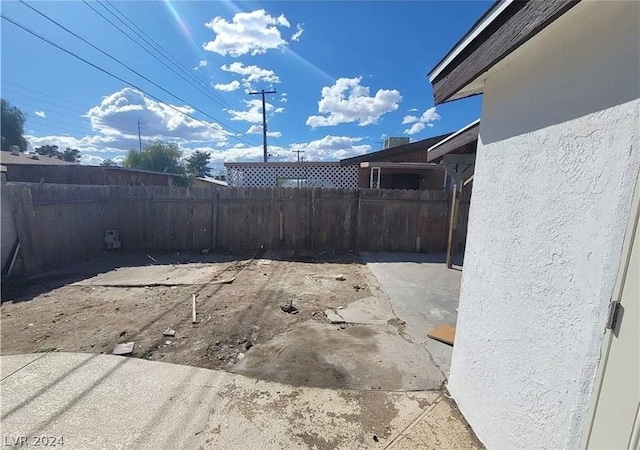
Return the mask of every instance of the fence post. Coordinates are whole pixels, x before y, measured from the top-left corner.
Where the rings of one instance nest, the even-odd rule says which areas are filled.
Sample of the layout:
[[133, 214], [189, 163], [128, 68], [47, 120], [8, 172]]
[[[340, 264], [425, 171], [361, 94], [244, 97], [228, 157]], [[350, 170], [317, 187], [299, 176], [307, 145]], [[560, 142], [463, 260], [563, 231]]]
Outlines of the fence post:
[[9, 186], [5, 185], [2, 189], [8, 189], [13, 219], [17, 238], [21, 245], [21, 255], [26, 273], [35, 272], [41, 269], [43, 265], [40, 253], [36, 251], [37, 245], [34, 241], [34, 228], [35, 214], [31, 189], [29, 186]]
[[353, 251], [358, 251], [359, 227], [360, 229], [360, 203], [361, 191], [359, 188], [356, 190], [355, 205], [355, 214], [353, 227], [354, 229], [353, 236]]
[[314, 236], [315, 228], [314, 224], [315, 216], [315, 188], [311, 187], [310, 190], [310, 202], [308, 206], [308, 227], [309, 249], [313, 251], [315, 248], [315, 241]]
[[452, 269], [452, 261], [454, 230], [456, 227], [457, 214], [458, 202], [458, 186], [454, 185], [451, 203], [450, 216], [449, 231], [448, 236], [447, 253], [446, 262], [447, 268]]
[[219, 190], [220, 189], [216, 188], [213, 196], [212, 197], [212, 209], [211, 232], [212, 233], [211, 240], [211, 250], [218, 248], [218, 214], [219, 194]]

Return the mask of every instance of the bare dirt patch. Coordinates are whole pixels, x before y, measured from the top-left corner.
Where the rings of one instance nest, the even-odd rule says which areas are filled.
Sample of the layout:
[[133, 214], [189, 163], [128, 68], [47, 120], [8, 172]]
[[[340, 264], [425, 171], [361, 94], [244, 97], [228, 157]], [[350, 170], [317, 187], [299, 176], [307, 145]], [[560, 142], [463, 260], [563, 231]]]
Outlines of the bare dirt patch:
[[[101, 265], [99, 260], [87, 262], [86, 275], [62, 281], [63, 276], [37, 279], [18, 286], [3, 287], [3, 303], [1, 307], [1, 354], [10, 354], [52, 351], [110, 353], [116, 343], [135, 341], [134, 357], [218, 369], [229, 369], [253, 346], [264, 343], [304, 321], [315, 320], [324, 321], [323, 311], [328, 308], [336, 308], [371, 295], [364, 266], [359, 263], [356, 255], [347, 254], [296, 254], [289, 260], [260, 261], [260, 257], [251, 260], [251, 255], [241, 255], [222, 262], [191, 262], [196, 256], [178, 255], [179, 261], [172, 261], [170, 256], [145, 269], [143, 278], [148, 279], [155, 267], [163, 277], [157, 281], [167, 286], [127, 286], [127, 265], [121, 263], [117, 271], [122, 283], [113, 280], [112, 270], [103, 269], [91, 273], [89, 264]], [[166, 266], [179, 263], [181, 275], [193, 265], [194, 271], [211, 270], [210, 281], [191, 285], [173, 285]], [[197, 323], [192, 325], [191, 296], [197, 294]], [[298, 314], [287, 314], [279, 308], [291, 301], [298, 310]], [[100, 278], [90, 278], [101, 272], [110, 275], [110, 286], [101, 285]], [[167, 327], [176, 330], [175, 337], [162, 336]], [[236, 276], [232, 283], [212, 284]], [[336, 280], [336, 275], [344, 275], [345, 281]]]

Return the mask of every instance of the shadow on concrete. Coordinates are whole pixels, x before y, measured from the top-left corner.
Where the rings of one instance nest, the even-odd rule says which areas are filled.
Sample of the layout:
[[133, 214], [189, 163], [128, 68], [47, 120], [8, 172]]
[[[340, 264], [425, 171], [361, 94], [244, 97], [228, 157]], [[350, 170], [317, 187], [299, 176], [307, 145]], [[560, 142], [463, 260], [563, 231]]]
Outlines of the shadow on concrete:
[[[415, 263], [420, 264], [424, 263], [437, 264], [446, 264], [446, 253], [408, 253], [400, 252], [396, 253], [384, 252], [363, 252], [363, 261], [367, 263]], [[461, 267], [463, 264], [464, 254], [455, 254], [453, 257], [454, 270], [462, 271]]]

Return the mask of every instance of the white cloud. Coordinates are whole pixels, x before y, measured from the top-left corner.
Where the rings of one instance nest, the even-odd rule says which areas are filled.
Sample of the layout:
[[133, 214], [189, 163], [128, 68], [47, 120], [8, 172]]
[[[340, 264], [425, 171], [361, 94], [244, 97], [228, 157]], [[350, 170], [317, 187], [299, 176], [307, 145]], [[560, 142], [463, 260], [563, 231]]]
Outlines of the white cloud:
[[213, 86], [216, 90], [218, 90], [226, 92], [231, 92], [236, 90], [240, 88], [240, 83], [236, 80], [234, 80], [229, 83], [225, 84], [220, 83]]
[[281, 103], [286, 103], [288, 100], [288, 94], [286, 93], [281, 93], [280, 100]]
[[224, 56], [229, 55], [236, 57], [246, 54], [256, 55], [266, 53], [267, 50], [280, 48], [287, 45], [281, 34], [279, 27], [289, 28], [290, 24], [284, 15], [277, 17], [267, 14], [263, 8], [252, 12], [242, 12], [235, 14], [230, 22], [221, 17], [217, 16], [204, 25], [216, 34], [214, 40], [204, 43], [203, 48], [208, 51], [214, 52]]
[[409, 112], [416, 112], [420, 111], [416, 108], [412, 108], [407, 111]]
[[296, 26], [297, 30], [291, 37], [291, 41], [298, 41], [304, 31], [301, 24], [297, 24]]
[[420, 119], [421, 122], [425, 123], [435, 121], [440, 119], [441, 117], [436, 111], [436, 107], [432, 107], [428, 109], [422, 114], [422, 115]]
[[439, 120], [441, 117], [436, 111], [436, 107], [431, 107], [423, 112], [421, 116], [419, 117], [409, 115], [404, 117], [402, 123], [403, 125], [412, 123], [413, 125], [409, 128], [403, 131], [405, 134], [412, 135], [423, 131], [426, 127], [430, 128], [434, 126], [432, 122]]
[[[305, 151], [300, 155], [307, 161], [334, 161], [364, 154], [372, 150], [371, 145], [358, 144], [363, 138], [327, 135], [323, 138], [307, 142], [295, 143], [287, 147], [278, 146], [270, 144], [270, 154], [274, 156], [273, 161], [295, 161], [298, 155], [292, 151], [297, 150]], [[246, 146], [242, 144], [232, 146], [228, 145], [223, 148], [203, 147], [193, 148], [193, 152], [197, 149], [211, 152], [211, 165], [218, 166], [225, 162], [244, 161], [242, 162], [262, 161], [263, 155], [263, 146]]]
[[357, 122], [359, 126], [364, 126], [377, 123], [382, 115], [398, 109], [398, 103], [403, 99], [398, 90], [379, 89], [373, 97], [369, 95], [369, 88], [360, 85], [362, 77], [354, 78], [339, 78], [332, 87], [322, 87], [322, 96], [318, 104], [318, 112], [325, 115], [309, 116], [305, 124], [313, 128], [324, 126], [334, 126], [339, 124]]
[[42, 118], [46, 118], [46, 113], [43, 111], [38, 111], [40, 110], [36, 111], [35, 110], [35, 115]]
[[403, 125], [413, 123], [419, 121], [419, 118], [415, 116], [409, 115], [407, 115], [403, 118], [402, 123]]
[[[100, 104], [90, 109], [83, 117], [88, 118], [94, 133], [79, 137], [68, 135], [37, 135], [32, 130], [26, 137], [30, 151], [42, 145], [56, 145], [60, 148], [77, 148], [83, 155], [88, 152], [103, 157], [107, 154], [112, 153], [108, 157], [115, 159], [115, 155], [124, 154], [130, 149], [138, 149], [138, 118], [141, 124], [143, 143], [157, 138], [182, 143], [189, 142], [220, 143], [224, 144], [231, 135], [218, 124], [192, 119], [173, 109], [169, 105], [152, 100], [139, 91], [131, 88], [123, 89], [103, 98]], [[190, 106], [173, 106], [178, 110], [187, 113], [194, 113]], [[97, 161], [87, 157], [83, 161]]]
[[409, 128], [404, 131], [405, 134], [412, 135], [417, 133], [425, 129], [425, 124], [420, 122], [416, 122]]
[[363, 139], [343, 136], [336, 136], [326, 135], [324, 138], [304, 143], [296, 143], [292, 144], [290, 150], [301, 150], [305, 151], [304, 156], [305, 160], [314, 161], [325, 161], [338, 160], [350, 157], [357, 156], [364, 154], [371, 150], [371, 146], [366, 144], [356, 144]]
[[280, 78], [271, 70], [261, 68], [255, 65], [250, 65], [246, 66], [240, 62], [234, 62], [229, 65], [222, 65], [221, 70], [241, 75], [242, 77], [242, 81], [247, 85], [254, 82], [272, 83], [270, 84], [280, 83]]
[[[231, 116], [231, 120], [238, 121], [245, 121], [254, 124], [262, 124], [262, 101], [259, 99], [251, 99], [243, 101], [248, 107], [248, 109], [244, 111], [230, 109], [226, 110]], [[268, 116], [271, 115], [284, 112], [284, 108], [280, 107], [276, 108], [270, 103], [266, 102], [265, 107]]]
[[[258, 125], [254, 124], [250, 126], [251, 127], [247, 130], [246, 134], [262, 134], [262, 125]], [[270, 137], [276, 137], [278, 138], [282, 136], [282, 133], [279, 131], [271, 131], [267, 130], [267, 136]]]
[[137, 148], [138, 144], [137, 136], [117, 136], [113, 135], [107, 136], [101, 135], [85, 136], [80, 138], [68, 135], [47, 135], [43, 136], [25, 135], [28, 143], [28, 148], [31, 152], [36, 148], [43, 145], [57, 145], [60, 149], [73, 148], [79, 149], [82, 153], [87, 152], [99, 152], [103, 151], [116, 152], [125, 152], [130, 148]]
[[208, 62], [207, 60], [200, 60], [197, 66], [193, 68], [195, 69], [193, 70], [199, 70], [197, 69], [203, 68], [207, 66]]
[[219, 124], [192, 119], [181, 113], [192, 114], [195, 110], [189, 106], [167, 105], [146, 97], [143, 93], [135, 89], [127, 87], [104, 98], [101, 104], [90, 109], [85, 116], [90, 119], [93, 129], [103, 135], [126, 136], [137, 136], [137, 121], [140, 120], [142, 133], [146, 138], [165, 138], [194, 141], [221, 141], [226, 140], [228, 134]]
[[94, 155], [87, 155], [85, 154], [80, 156], [80, 164], [83, 165], [91, 165], [96, 166], [101, 164], [105, 159], [100, 156]]

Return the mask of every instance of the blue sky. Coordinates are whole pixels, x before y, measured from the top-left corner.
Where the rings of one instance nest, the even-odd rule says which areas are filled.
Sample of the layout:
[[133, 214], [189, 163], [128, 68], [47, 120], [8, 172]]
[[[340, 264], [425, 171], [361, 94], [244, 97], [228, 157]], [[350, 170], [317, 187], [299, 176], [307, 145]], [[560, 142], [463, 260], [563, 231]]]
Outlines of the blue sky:
[[[27, 3], [143, 76], [146, 80], [69, 34], [20, 2], [2, 2], [2, 14], [132, 84], [135, 88], [80, 61], [3, 20], [2, 25], [2, 96], [27, 114], [26, 134], [31, 147], [48, 144], [79, 149], [86, 164], [95, 164], [106, 158], [120, 160], [129, 149], [138, 147], [137, 125], [140, 119], [143, 142], [156, 138], [178, 142], [186, 155], [198, 148], [212, 152], [212, 166], [219, 167], [223, 161], [254, 161], [262, 159], [260, 97], [247, 95], [249, 90], [274, 89], [278, 92], [267, 97], [269, 151], [275, 161], [295, 160], [294, 150], [303, 150], [306, 160], [335, 160], [377, 150], [384, 136], [409, 136], [413, 141], [459, 129], [479, 116], [481, 99], [476, 97], [434, 107], [427, 73], [489, 7], [492, 2], [472, 1], [423, 1], [401, 2], [367, 1], [209, 2], [199, 1], [119, 2], [31, 2]], [[117, 29], [114, 24], [131, 35], [140, 46]]]

